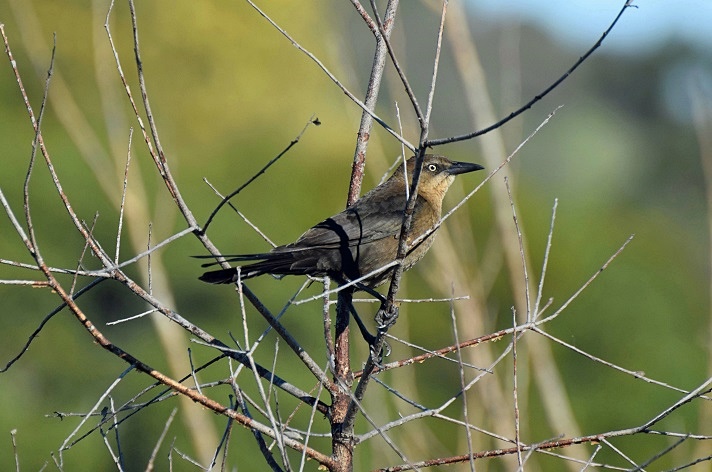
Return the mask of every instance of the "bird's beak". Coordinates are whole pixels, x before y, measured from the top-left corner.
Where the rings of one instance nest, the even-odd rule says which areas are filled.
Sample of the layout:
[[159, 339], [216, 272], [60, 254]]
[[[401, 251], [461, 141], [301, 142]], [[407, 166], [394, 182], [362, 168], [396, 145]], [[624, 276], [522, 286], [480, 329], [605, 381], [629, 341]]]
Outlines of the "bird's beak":
[[484, 167], [478, 164], [471, 163], [465, 162], [460, 162], [454, 161], [451, 165], [447, 170], [447, 174], [453, 175], [462, 174], [484, 169]]

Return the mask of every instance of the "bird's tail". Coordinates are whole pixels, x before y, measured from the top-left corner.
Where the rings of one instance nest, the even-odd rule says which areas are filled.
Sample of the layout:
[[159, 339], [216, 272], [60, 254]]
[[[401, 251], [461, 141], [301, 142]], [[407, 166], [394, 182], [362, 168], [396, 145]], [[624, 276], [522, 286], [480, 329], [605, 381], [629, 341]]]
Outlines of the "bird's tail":
[[225, 269], [210, 271], [206, 272], [199, 277], [199, 281], [200, 280], [207, 283], [216, 284], [225, 284], [232, 283], [236, 280], [237, 276], [237, 268], [228, 268], [230, 269]]
[[[236, 255], [230, 255], [222, 256], [229, 262], [234, 262], [259, 261], [254, 263], [240, 266], [240, 279], [246, 279], [269, 273], [277, 275], [283, 275], [291, 273], [290, 268], [294, 258], [288, 253], [262, 253], [260, 254]], [[199, 280], [213, 284], [227, 284], [237, 282], [237, 268], [229, 268], [210, 271], [206, 272], [199, 277]], [[202, 264], [202, 267], [209, 267], [218, 263], [216, 262]], [[212, 257], [214, 256], [194, 256], [199, 258]]]

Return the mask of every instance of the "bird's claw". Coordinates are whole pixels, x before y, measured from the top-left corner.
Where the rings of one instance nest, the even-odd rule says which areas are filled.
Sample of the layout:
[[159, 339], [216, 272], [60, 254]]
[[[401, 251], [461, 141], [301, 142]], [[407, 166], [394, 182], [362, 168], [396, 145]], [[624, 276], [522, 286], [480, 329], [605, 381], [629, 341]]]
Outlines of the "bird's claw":
[[376, 352], [376, 347], [377, 347], [375, 343], [369, 345], [370, 351], [370, 355], [372, 360], [377, 367], [382, 367], [382, 361], [384, 357], [390, 356], [391, 352], [391, 348], [388, 342], [383, 341], [379, 350], [379, 352]]
[[399, 315], [399, 308], [396, 304], [391, 305], [391, 309], [386, 311], [386, 307], [382, 304], [375, 316], [374, 319], [376, 323], [378, 331], [387, 331], [390, 327], [394, 325]]

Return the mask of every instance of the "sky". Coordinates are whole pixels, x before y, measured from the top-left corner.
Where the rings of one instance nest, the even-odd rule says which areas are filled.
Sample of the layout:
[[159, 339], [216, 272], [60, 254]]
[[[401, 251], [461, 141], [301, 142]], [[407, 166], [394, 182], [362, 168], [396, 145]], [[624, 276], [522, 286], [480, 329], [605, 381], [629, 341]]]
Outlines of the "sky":
[[[638, 8], [629, 8], [606, 41], [606, 50], [627, 54], [637, 54], [650, 52], [676, 37], [712, 52], [712, 0], [636, 0], [632, 3]], [[524, 21], [533, 21], [563, 41], [570, 42], [573, 47], [583, 47], [592, 45], [613, 20], [623, 5], [623, 0], [469, 0], [475, 14], [496, 18], [519, 17]]]

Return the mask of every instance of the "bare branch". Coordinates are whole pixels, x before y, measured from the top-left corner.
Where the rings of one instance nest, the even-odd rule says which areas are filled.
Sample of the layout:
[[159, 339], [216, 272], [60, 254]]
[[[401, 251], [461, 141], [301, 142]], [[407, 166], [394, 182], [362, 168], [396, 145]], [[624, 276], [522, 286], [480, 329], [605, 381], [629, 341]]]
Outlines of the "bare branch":
[[256, 5], [250, 0], [246, 1], [266, 20], [286, 38], [299, 50], [312, 60], [332, 81], [338, 87], [357, 105], [377, 122], [388, 132], [412, 151], [416, 148], [396, 132], [379, 117], [369, 109], [367, 105], [362, 102], [339, 81], [331, 71], [314, 55], [303, 47]]
[[525, 105], [511, 113], [505, 118], [483, 129], [467, 134], [446, 138], [432, 139], [425, 142], [423, 146], [430, 147], [434, 147], [446, 144], [468, 140], [482, 135], [499, 128], [505, 124], [529, 109], [558, 86], [576, 70], [579, 66], [585, 62], [592, 53], [601, 46], [604, 40], [613, 29], [623, 14], [629, 7], [633, 7], [632, 0], [625, 0], [624, 4], [616, 17], [594, 45], [582, 56], [559, 78], [544, 90], [537, 95]]
[[154, 469], [155, 460], [159, 450], [172, 423], [178, 410], [177, 408], [174, 408], [168, 418], [166, 419], [164, 427], [155, 445], [148, 462], [146, 468], [146, 472], [152, 472]]
[[555, 198], [552, 213], [550, 227], [548, 234], [546, 247], [542, 265], [541, 275], [537, 292], [537, 296], [532, 313], [532, 319], [528, 317], [527, 321], [534, 321], [538, 315], [540, 304], [543, 294], [543, 287], [545, 278], [547, 271], [548, 263], [552, 242], [556, 212], [558, 205], [558, 199]]
[[615, 253], [603, 264], [599, 270], [595, 273], [556, 311], [551, 315], [536, 322], [536, 325], [549, 321], [555, 318], [575, 299], [612, 263], [614, 259], [618, 257], [629, 243], [634, 239], [634, 235], [631, 235]]
[[286, 148], [273, 158], [254, 175], [238, 188], [223, 198], [216, 208], [213, 211], [208, 218], [201, 231], [201, 234], [205, 234], [211, 222], [221, 208], [233, 197], [240, 193], [245, 188], [253, 182], [282, 157], [294, 146], [298, 143], [308, 128], [311, 124], [318, 125], [318, 118], [312, 115], [299, 134], [288, 144]]
[[116, 246], [114, 262], [117, 266], [119, 262], [120, 246], [124, 214], [126, 194], [128, 183], [128, 173], [131, 160], [131, 145], [133, 133], [133, 128], [131, 128], [129, 132], [127, 151], [127, 156], [124, 174], [124, 176], [119, 213], [119, 218], [116, 241]]
[[[356, 9], [374, 34], [377, 40], [377, 44], [370, 76], [365, 98], [364, 105], [369, 111], [363, 110], [359, 128], [352, 166], [352, 171], [347, 199], [347, 206], [352, 205], [358, 198], [360, 193], [365, 165], [367, 147], [371, 133], [374, 118], [372, 114], [376, 105], [382, 80], [385, 63], [386, 49], [390, 49], [389, 43], [390, 35], [395, 24], [395, 16], [400, 0], [389, 0], [383, 22], [379, 17], [378, 12], [374, 9], [377, 24], [370, 18], [361, 5], [358, 0], [351, 0]], [[403, 135], [401, 127], [399, 135]], [[406, 146], [402, 140], [401, 145]]]

